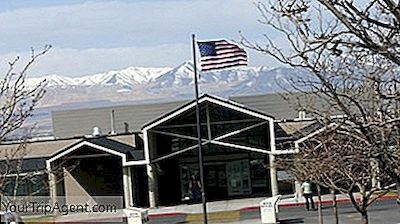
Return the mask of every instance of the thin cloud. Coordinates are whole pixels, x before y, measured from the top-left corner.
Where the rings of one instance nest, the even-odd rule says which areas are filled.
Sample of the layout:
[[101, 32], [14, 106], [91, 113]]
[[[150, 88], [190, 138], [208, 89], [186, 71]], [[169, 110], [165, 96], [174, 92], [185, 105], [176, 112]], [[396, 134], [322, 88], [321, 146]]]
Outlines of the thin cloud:
[[[170, 44], [153, 47], [149, 47], [139, 48], [135, 47], [119, 48], [95, 48], [79, 50], [80, 49], [58, 48], [51, 49], [47, 54], [43, 56], [33, 65], [29, 71], [29, 76], [34, 77], [51, 74], [56, 74], [74, 77], [103, 72], [114, 69], [122, 69], [131, 66], [154, 67], [164, 67], [175, 66], [184, 61], [190, 59], [190, 47], [182, 44]], [[11, 53], [0, 55], [0, 71], [6, 71], [7, 67], [7, 62], [12, 60], [17, 55], [22, 56], [17, 71], [29, 58], [30, 52], [23, 52], [17, 53]]]
[[[42, 46], [46, 44], [51, 44], [56, 47], [31, 68], [31, 76], [38, 76], [48, 74], [57, 74], [71, 76], [78, 76], [133, 66], [159, 67], [164, 66], [173, 66], [191, 59], [190, 34], [196, 33], [199, 39], [211, 39], [224, 37], [230, 39], [237, 39], [239, 30], [251, 37], [261, 36], [262, 28], [256, 21], [259, 15], [250, 0], [204, 0], [190, 1], [176, 0], [174, 1], [98, 1], [67, 5], [55, 5], [16, 9], [0, 12], [0, 31], [2, 29], [0, 55], [0, 71], [5, 71], [8, 61], [17, 55], [28, 56], [30, 47]], [[252, 64], [259, 64], [264, 60], [259, 56], [251, 53]]]
[[154, 45], [187, 41], [193, 31], [206, 38], [211, 38], [223, 36], [236, 37], [238, 30], [247, 30], [251, 24], [256, 25], [257, 16], [251, 2], [246, 0], [231, 0], [227, 5], [226, 1], [208, 0], [205, 1], [141, 1], [132, 3], [122, 2], [93, 2], [71, 5], [18, 9], [0, 13], [0, 29], [2, 33], [0, 41], [6, 43], [8, 49], [19, 50], [35, 45], [43, 44], [49, 42], [54, 45], [65, 48], [118, 47]]

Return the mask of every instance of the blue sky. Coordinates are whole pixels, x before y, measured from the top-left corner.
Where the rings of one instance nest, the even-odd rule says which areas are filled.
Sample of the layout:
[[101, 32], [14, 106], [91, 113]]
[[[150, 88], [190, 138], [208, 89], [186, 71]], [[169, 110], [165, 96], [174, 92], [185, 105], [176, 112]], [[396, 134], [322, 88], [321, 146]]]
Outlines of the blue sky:
[[[17, 55], [27, 58], [31, 47], [39, 49], [46, 44], [50, 44], [55, 47], [45, 56], [33, 66], [30, 76], [38, 76], [52, 74], [71, 76], [78, 76], [125, 68], [129, 66], [158, 67], [172, 67], [191, 59], [190, 35], [195, 32], [199, 39], [206, 39], [225, 38], [233, 40], [239, 40], [238, 30], [242, 31], [248, 37], [255, 40], [260, 40], [265, 27], [258, 23], [259, 15], [251, 0], [119, 0], [112, 1], [55, 0], [14, 0], [10, 1], [2, 1], [0, 5], [0, 71], [5, 71], [8, 61]], [[250, 51], [250, 65], [257, 65], [275, 66], [276, 62], [266, 56]]]

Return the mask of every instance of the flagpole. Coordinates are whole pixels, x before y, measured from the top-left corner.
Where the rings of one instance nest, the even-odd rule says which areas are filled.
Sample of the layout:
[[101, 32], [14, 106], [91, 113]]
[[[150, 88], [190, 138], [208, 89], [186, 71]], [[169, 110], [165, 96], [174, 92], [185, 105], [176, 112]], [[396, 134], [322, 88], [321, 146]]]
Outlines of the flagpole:
[[197, 68], [196, 51], [196, 47], [195, 34], [192, 34], [193, 59], [194, 69], [194, 82], [195, 86], [196, 108], [196, 115], [197, 125], [198, 147], [198, 153], [199, 165], [200, 175], [201, 191], [202, 199], [203, 211], [204, 223], [207, 224], [208, 222], [207, 213], [207, 209], [204, 179], [203, 160], [202, 142], [201, 135], [200, 116], [199, 99], [198, 78]]

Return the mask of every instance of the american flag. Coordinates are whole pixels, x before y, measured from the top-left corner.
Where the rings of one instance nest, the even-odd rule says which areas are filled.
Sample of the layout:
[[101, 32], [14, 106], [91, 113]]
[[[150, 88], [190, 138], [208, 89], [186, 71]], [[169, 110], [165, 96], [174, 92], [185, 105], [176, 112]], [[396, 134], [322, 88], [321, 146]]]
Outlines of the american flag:
[[235, 43], [229, 42], [225, 40], [217, 40], [215, 41], [199, 41], [197, 42], [200, 52], [201, 57], [200, 60], [201, 70], [204, 71], [216, 70], [238, 66], [247, 66], [247, 54], [244, 49]]

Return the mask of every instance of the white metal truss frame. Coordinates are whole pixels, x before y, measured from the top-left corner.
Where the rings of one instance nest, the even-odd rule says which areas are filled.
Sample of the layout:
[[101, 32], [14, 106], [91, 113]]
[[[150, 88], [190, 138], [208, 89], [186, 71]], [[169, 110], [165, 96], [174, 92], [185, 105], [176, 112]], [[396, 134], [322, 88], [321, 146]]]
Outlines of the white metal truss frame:
[[[235, 130], [226, 134], [217, 137], [213, 139], [210, 139], [210, 132], [208, 132], [209, 134], [209, 139], [202, 139], [202, 145], [211, 144], [209, 143], [228, 147], [251, 151], [263, 153], [270, 154], [271, 152], [267, 150], [254, 147], [245, 146], [226, 142], [220, 141], [222, 140], [232, 136], [236, 135], [245, 131], [250, 130], [259, 126], [266, 124], [268, 122], [261, 122], [261, 123], [253, 125], [237, 130]], [[150, 162], [155, 163], [160, 161], [186, 152], [197, 148], [199, 144], [195, 144], [193, 145], [185, 148], [168, 154], [152, 160], [153, 161]], [[153, 130], [149, 132], [151, 133], [155, 133], [162, 134], [169, 136], [179, 137], [180, 138], [192, 140], [198, 140], [195, 137], [178, 134], [158, 131], [153, 131]]]
[[[197, 141], [199, 139], [196, 137], [190, 136], [174, 133], [162, 131], [154, 130], [148, 131], [151, 133], [161, 134], [169, 136], [181, 138], [191, 140]], [[202, 141], [207, 141], [207, 139], [202, 139]]]
[[298, 153], [300, 149], [300, 144], [301, 144], [306, 141], [323, 132], [327, 130], [327, 128], [331, 128], [337, 126], [337, 124], [336, 123], [332, 123], [325, 127], [323, 127], [301, 138], [295, 141], [294, 140], [295, 149], [290, 151], [292, 151], [292, 153]]
[[[230, 101], [228, 102], [218, 99], [214, 97], [206, 96], [204, 96], [199, 99], [199, 104], [203, 103], [204, 102], [208, 102], [224, 107], [249, 115], [256, 118], [273, 122], [274, 120], [273, 118], [264, 114], [251, 110], [244, 108], [244, 106], [241, 106], [236, 103]], [[174, 118], [178, 115], [196, 106], [196, 102], [194, 100], [193, 102], [173, 112], [162, 118], [150, 123], [144, 127], [143, 126], [143, 131], [146, 131], [152, 129], [157, 126], [158, 126], [163, 123]]]
[[[241, 119], [239, 120], [219, 121], [215, 121], [209, 123], [212, 125], [223, 124], [233, 124], [249, 122], [256, 122], [260, 120], [258, 119]], [[178, 124], [166, 125], [162, 125], [157, 127], [157, 130], [164, 129], [174, 128], [189, 127], [196, 127], [197, 124], [195, 123], [192, 123], [188, 124]], [[206, 125], [208, 123], [204, 122], [200, 124], [202, 125]]]
[[[196, 145], [193, 145], [189, 147], [185, 148], [175, 152], [173, 152], [167, 155], [162, 156], [158, 158], [152, 160], [151, 162], [154, 163], [170, 158], [175, 156], [186, 152], [197, 148], [198, 146], [198, 144], [194, 144]], [[204, 141], [206, 142], [202, 142], [202, 146], [203, 146], [207, 144], [211, 142], [209, 141]]]
[[[246, 109], [243, 105], [240, 105], [234, 102], [222, 100], [215, 97], [211, 97], [206, 95], [199, 99], [199, 103], [207, 102], [211, 103], [237, 111], [262, 120], [268, 122], [269, 128], [270, 150], [254, 148], [253, 147], [239, 146], [235, 148], [237, 148], [256, 151], [257, 152], [261, 152], [269, 154], [275, 154], [276, 152], [275, 140], [274, 119], [271, 117], [253, 110]], [[161, 118], [155, 121], [150, 123], [143, 127], [143, 132], [145, 155], [145, 160], [147, 164], [150, 164], [150, 156], [149, 137], [148, 132], [158, 126], [176, 117], [186, 111], [190, 110], [196, 106], [196, 102], [194, 100], [193, 102], [177, 110], [172, 112]], [[229, 143], [225, 143], [218, 140], [213, 140], [213, 144], [231, 144]], [[184, 149], [176, 152], [172, 155], [177, 155], [193, 148], [188, 149]], [[209, 119], [208, 122], [209, 125]]]
[[[256, 124], [254, 124], [238, 129], [232, 131], [228, 133], [212, 138], [210, 117], [208, 104], [206, 108], [206, 113], [207, 121], [205, 124], [207, 125], [207, 129], [208, 139], [202, 139], [202, 145], [213, 144], [233, 148], [250, 151], [262, 153], [267, 154], [271, 154], [271, 151], [255, 147], [245, 146], [222, 141], [223, 140], [241, 133], [258, 127], [267, 124], [271, 121], [262, 121]], [[178, 155], [197, 148], [198, 144], [193, 145], [185, 148], [151, 160], [151, 163], [155, 163]], [[161, 134], [169, 136], [176, 137], [184, 139], [197, 141], [196, 137], [180, 134], [173, 133], [164, 131], [154, 130], [148, 130], [147, 133], [152, 133]], [[222, 124], [225, 122], [218, 122]], [[231, 123], [228, 120], [227, 123]], [[244, 120], [249, 120], [248, 118]]]

